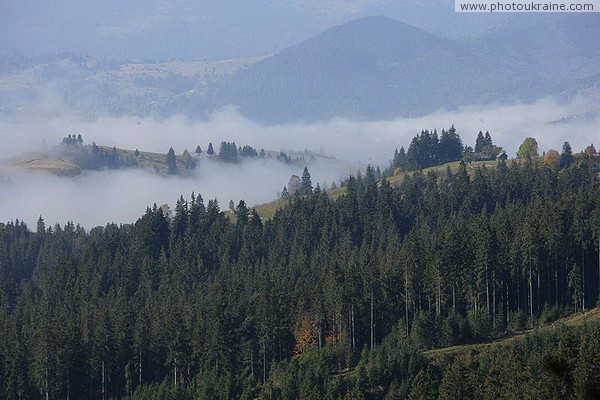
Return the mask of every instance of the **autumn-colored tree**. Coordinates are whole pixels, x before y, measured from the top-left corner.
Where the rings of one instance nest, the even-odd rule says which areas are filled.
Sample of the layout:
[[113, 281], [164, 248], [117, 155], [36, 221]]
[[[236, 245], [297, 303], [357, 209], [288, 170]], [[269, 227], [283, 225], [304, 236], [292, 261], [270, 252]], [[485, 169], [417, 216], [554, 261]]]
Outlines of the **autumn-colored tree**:
[[311, 317], [308, 313], [305, 313], [299, 325], [294, 334], [296, 344], [293, 351], [294, 355], [300, 355], [307, 349], [314, 346], [318, 344], [318, 332], [317, 323]]
[[550, 167], [557, 167], [560, 163], [560, 155], [557, 150], [550, 149], [545, 153], [543, 161], [544, 164]]
[[591, 144], [585, 148], [584, 151], [585, 155], [589, 156], [590, 157], [594, 156], [598, 154], [593, 144]]

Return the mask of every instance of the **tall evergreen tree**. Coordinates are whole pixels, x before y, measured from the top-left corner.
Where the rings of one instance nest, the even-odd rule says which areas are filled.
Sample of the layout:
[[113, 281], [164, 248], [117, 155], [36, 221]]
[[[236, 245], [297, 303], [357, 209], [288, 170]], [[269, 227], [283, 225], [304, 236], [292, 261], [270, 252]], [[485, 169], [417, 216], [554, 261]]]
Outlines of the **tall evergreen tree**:
[[303, 172], [299, 189], [299, 194], [301, 195], [305, 195], [312, 194], [313, 190], [313, 188], [310, 174], [307, 167], [305, 165]]
[[175, 175], [179, 173], [177, 166], [175, 153], [172, 147], [171, 147], [168, 152], [166, 156], [166, 158], [167, 174], [171, 175]]

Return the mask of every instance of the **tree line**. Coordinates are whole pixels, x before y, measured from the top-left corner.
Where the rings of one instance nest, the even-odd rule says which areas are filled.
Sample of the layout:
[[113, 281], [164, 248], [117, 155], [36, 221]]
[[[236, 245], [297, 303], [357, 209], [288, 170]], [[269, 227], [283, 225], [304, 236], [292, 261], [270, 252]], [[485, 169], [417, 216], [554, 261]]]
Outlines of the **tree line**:
[[474, 148], [470, 146], [464, 145], [454, 126], [449, 129], [443, 129], [439, 135], [437, 131], [422, 130], [420, 133], [413, 137], [407, 151], [403, 147], [395, 150], [391, 165], [391, 170], [386, 173], [390, 176], [395, 170], [399, 168], [403, 171], [414, 171], [455, 161], [463, 160], [468, 162], [475, 161], [482, 161], [495, 160], [498, 155], [503, 151], [502, 147], [495, 145], [489, 132], [484, 134], [480, 131], [477, 136]]

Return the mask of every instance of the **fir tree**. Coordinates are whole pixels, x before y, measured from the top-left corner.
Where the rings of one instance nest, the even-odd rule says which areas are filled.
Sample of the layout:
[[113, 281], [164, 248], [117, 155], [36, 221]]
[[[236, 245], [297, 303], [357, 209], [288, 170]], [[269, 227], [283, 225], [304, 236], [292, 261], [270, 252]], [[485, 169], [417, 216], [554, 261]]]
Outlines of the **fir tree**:
[[172, 147], [171, 147], [168, 152], [166, 156], [166, 158], [167, 174], [171, 175], [175, 175], [179, 173], [177, 166], [175, 153]]
[[303, 172], [300, 185], [299, 192], [300, 195], [305, 195], [312, 194], [313, 190], [313, 188], [310, 174], [307, 167], [305, 165]]

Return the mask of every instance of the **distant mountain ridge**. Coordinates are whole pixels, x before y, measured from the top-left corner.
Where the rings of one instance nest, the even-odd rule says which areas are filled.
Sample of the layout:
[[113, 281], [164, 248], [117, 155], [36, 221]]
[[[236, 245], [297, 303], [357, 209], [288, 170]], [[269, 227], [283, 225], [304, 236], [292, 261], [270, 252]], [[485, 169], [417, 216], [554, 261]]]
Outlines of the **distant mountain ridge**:
[[483, 57], [453, 41], [439, 37], [401, 22], [385, 17], [366, 17], [331, 28], [319, 35], [300, 44], [289, 48], [242, 71], [232, 79], [221, 83], [215, 94], [216, 105], [237, 104], [244, 114], [265, 122], [287, 122], [297, 120], [310, 121], [340, 116], [358, 119], [382, 119], [426, 114], [440, 108], [451, 108], [464, 104], [484, 103], [502, 100], [529, 100], [547, 92], [548, 82], [532, 71], [524, 71], [508, 64], [504, 58]]
[[577, 14], [563, 14], [557, 13], [534, 19], [530, 16], [516, 16], [511, 23], [504, 25], [494, 32], [467, 44], [473, 50], [482, 52], [488, 56], [501, 56], [526, 65], [535, 70], [543, 76], [554, 80], [570, 82], [575, 79], [585, 78], [600, 73], [600, 15], [595, 13]]
[[312, 38], [267, 57], [210, 61], [149, 63], [109, 61], [74, 55], [26, 58], [0, 56], [0, 116], [20, 115], [31, 110], [45, 112], [44, 94], [56, 93], [68, 109], [89, 117], [102, 114], [148, 116], [163, 118], [180, 113], [198, 119], [206, 119], [215, 111], [230, 105], [238, 106], [242, 114], [252, 120], [269, 124], [322, 121], [337, 117], [355, 120], [376, 120], [421, 116], [442, 109], [451, 110], [464, 105], [507, 104], [532, 101], [554, 94], [560, 101], [583, 95], [593, 107], [600, 95], [600, 14], [568, 15], [513, 15], [483, 38], [454, 41], [386, 17], [366, 17], [335, 26]]

